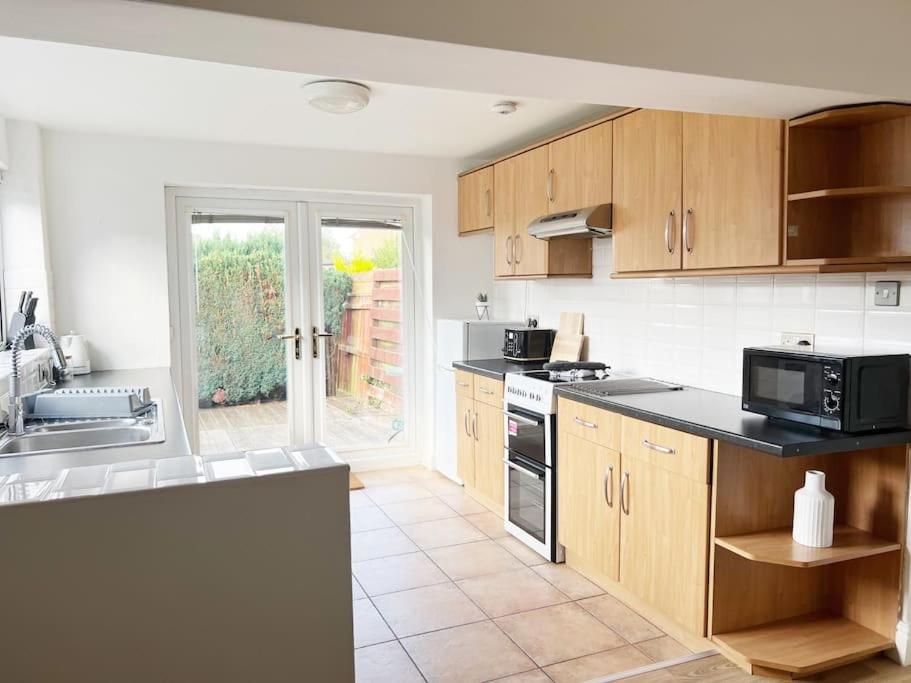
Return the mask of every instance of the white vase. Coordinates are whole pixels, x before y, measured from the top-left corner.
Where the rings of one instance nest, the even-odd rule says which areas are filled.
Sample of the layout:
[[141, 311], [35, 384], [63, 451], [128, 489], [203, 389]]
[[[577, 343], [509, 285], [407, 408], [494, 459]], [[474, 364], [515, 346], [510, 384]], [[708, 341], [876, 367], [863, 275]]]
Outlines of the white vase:
[[799, 544], [810, 547], [830, 547], [833, 542], [834, 520], [834, 496], [825, 489], [825, 472], [810, 469], [805, 475], [805, 486], [796, 491], [794, 497], [794, 513], [792, 537]]
[[485, 302], [478, 302], [476, 301], [475, 305], [477, 313], [478, 319], [481, 320], [485, 318], [485, 317], [489, 318], [489, 303]]

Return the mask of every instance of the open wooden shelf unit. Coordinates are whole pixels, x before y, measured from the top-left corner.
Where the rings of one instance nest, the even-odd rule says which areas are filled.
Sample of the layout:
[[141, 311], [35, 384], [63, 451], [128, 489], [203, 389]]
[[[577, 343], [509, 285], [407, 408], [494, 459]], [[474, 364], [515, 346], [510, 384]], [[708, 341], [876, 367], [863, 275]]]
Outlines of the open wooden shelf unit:
[[[713, 516], [709, 632], [724, 654], [751, 673], [788, 678], [803, 676], [868, 657], [893, 646], [899, 600], [903, 517], [907, 482], [906, 445], [864, 451], [783, 459], [716, 441], [713, 474]], [[811, 469], [826, 472], [826, 485], [836, 500], [836, 536], [832, 548], [809, 548], [796, 544], [791, 537], [794, 491], [803, 485], [805, 472]]]
[[854, 265], [882, 263], [883, 257], [895, 262], [911, 262], [911, 105], [887, 103], [837, 108], [789, 121], [786, 148], [786, 195], [784, 223], [786, 265], [835, 260]]

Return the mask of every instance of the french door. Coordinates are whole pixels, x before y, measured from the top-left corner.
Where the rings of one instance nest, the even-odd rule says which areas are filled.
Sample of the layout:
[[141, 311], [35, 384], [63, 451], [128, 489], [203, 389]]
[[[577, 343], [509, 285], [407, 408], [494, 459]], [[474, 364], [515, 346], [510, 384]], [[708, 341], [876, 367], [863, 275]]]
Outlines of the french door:
[[320, 442], [336, 449], [349, 461], [413, 448], [414, 329], [412, 219], [411, 209], [292, 201], [174, 196], [175, 229], [170, 237], [172, 268], [172, 320], [177, 332], [172, 348], [187, 429], [194, 453], [208, 454]]

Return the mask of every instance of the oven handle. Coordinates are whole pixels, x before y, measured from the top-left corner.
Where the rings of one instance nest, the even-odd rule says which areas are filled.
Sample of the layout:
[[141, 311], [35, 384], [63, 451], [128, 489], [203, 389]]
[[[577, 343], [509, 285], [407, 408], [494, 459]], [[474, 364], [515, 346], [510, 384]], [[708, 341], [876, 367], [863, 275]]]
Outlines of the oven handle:
[[541, 480], [545, 475], [534, 472], [519, 465], [513, 462], [506, 458], [504, 458], [503, 461], [508, 467], [516, 470], [530, 477]]
[[544, 421], [536, 421], [532, 419], [519, 415], [509, 411], [502, 411], [504, 415], [521, 423], [531, 426], [537, 426], [541, 425]]

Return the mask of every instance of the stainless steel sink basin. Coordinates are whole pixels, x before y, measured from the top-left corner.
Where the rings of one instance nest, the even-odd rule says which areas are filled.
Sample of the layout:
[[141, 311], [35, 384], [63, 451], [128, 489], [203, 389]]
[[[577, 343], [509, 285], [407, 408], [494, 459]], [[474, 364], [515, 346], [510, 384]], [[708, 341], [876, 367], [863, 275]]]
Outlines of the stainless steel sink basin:
[[71, 451], [159, 443], [164, 441], [164, 427], [159, 406], [158, 402], [142, 417], [82, 420], [78, 421], [40, 421], [27, 425], [25, 434], [17, 436], [3, 436], [0, 440], [0, 457], [54, 452]]

